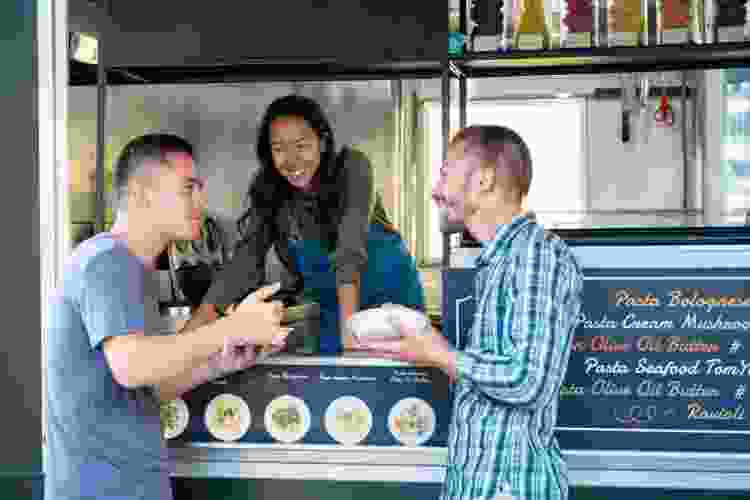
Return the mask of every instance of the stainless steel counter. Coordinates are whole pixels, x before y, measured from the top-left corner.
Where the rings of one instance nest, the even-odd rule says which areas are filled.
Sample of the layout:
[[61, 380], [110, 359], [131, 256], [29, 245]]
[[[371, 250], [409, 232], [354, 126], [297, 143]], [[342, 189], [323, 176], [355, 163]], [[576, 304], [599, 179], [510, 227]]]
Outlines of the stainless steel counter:
[[[446, 448], [358, 447], [333, 446], [216, 444], [177, 445], [170, 448], [170, 456], [174, 462], [174, 476], [179, 477], [269, 479], [286, 480], [320, 480], [374, 482], [436, 483], [443, 481], [447, 456]], [[645, 453], [589, 451], [566, 451], [565, 455], [568, 465], [571, 486], [644, 488], [730, 490], [746, 490], [750, 488], [750, 455]]]

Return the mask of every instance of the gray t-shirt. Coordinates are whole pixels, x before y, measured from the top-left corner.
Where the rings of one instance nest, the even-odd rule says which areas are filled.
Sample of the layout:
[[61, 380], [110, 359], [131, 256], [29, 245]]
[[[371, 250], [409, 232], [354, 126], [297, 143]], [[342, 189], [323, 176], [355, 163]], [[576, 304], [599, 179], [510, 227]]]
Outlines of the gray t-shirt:
[[140, 261], [129, 252], [125, 243], [104, 232], [79, 245], [67, 265], [62, 282], [49, 306], [50, 316], [47, 351], [47, 393], [48, 415], [47, 432], [48, 460], [46, 464], [45, 495], [46, 500], [100, 499], [115, 500], [166, 500], [172, 498], [166, 449], [160, 429], [158, 396], [152, 388], [126, 389], [114, 380], [102, 350], [103, 339], [136, 331], [157, 334], [159, 329], [149, 328], [150, 318], [158, 318], [158, 304], [148, 296], [152, 273], [148, 273]]

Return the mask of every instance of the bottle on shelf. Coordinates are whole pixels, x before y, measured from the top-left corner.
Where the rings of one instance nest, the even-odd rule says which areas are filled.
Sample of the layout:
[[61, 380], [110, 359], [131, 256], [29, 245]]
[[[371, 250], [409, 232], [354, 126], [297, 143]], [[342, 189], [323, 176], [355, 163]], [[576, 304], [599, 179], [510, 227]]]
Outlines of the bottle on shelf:
[[506, 51], [511, 50], [513, 46], [515, 32], [514, 19], [514, 10], [516, 5], [515, 0], [500, 0], [500, 5], [498, 11], [498, 24], [500, 27], [500, 46], [501, 50]]
[[690, 31], [691, 21], [692, 4], [691, 0], [657, 0], [657, 44], [661, 45], [676, 44], [688, 44], [692, 39]]
[[449, 55], [454, 56], [461, 56], [464, 52], [466, 38], [465, 34], [462, 32], [460, 24], [460, 14], [459, 9], [450, 9], [449, 14]]
[[643, 32], [645, 31], [644, 21], [644, 17], [640, 0], [608, 0], [608, 20], [607, 24], [608, 40], [609, 47], [638, 46]]
[[594, 24], [593, 45], [597, 47], [608, 47], [608, 34], [607, 30], [608, 24], [608, 0], [593, 0]]
[[706, 42], [706, 25], [705, 0], [690, 0], [690, 41], [695, 44], [702, 44]]
[[523, 0], [519, 6], [515, 32], [514, 44], [514, 48], [520, 50], [540, 50], [548, 47], [549, 34], [548, 33], [545, 18], [543, 0]]
[[548, 34], [548, 49], [557, 49], [562, 46], [561, 39], [561, 24], [563, 5], [566, 0], [545, 0], [546, 25]]
[[561, 47], [566, 48], [586, 48], [596, 44], [594, 42], [594, 37], [597, 32], [595, 28], [595, 6], [593, 0], [563, 0], [562, 7], [560, 25], [560, 33]]
[[497, 6], [504, 0], [470, 0], [469, 17], [473, 26], [471, 30], [470, 43], [471, 50], [475, 52], [494, 52], [501, 48], [501, 26], [498, 24], [500, 20], [498, 12], [501, 8]]
[[713, 40], [717, 43], [725, 43], [742, 42], [745, 38], [745, 28], [747, 12], [745, 0], [712, 0], [713, 10], [712, 22]]

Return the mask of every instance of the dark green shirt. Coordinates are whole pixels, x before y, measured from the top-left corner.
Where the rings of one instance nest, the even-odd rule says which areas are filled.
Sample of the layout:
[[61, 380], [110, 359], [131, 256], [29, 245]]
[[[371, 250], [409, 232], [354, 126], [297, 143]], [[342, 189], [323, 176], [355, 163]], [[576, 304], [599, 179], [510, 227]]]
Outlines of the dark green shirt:
[[[318, 195], [295, 190], [294, 195], [281, 206], [275, 220], [276, 228], [268, 227], [260, 214], [249, 214], [247, 233], [236, 249], [232, 260], [222, 268], [203, 300], [204, 303], [225, 306], [243, 297], [260, 286], [265, 282], [266, 255], [273, 244], [281, 261], [291, 272], [292, 280], [296, 281], [300, 279], [289, 253], [288, 238], [324, 241], [324, 233], [316, 218], [319, 201]], [[356, 273], [363, 271], [367, 261], [367, 240], [370, 223], [375, 222], [391, 226], [380, 197], [374, 186], [372, 167], [368, 158], [361, 152], [346, 148], [339, 153], [343, 171], [341, 175], [342, 201], [342, 212], [338, 232], [338, 240], [332, 258], [338, 286], [352, 283]], [[296, 283], [285, 283], [284, 287], [294, 288]]]

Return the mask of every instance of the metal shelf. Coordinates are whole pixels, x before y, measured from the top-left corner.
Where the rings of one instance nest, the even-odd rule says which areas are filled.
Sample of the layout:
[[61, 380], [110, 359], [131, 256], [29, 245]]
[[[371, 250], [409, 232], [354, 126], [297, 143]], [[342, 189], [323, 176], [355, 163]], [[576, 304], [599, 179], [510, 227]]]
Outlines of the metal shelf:
[[562, 49], [538, 51], [487, 52], [475, 53], [450, 59], [457, 70], [469, 78], [581, 74], [643, 72], [668, 71], [698, 69], [712, 69], [750, 65], [750, 42], [680, 46], [675, 45], [640, 47], [598, 48], [584, 49]]
[[[446, 66], [447, 61], [414, 59], [358, 64], [326, 59], [244, 60], [239, 63], [223, 63], [196, 65], [166, 66], [111, 67], [107, 69], [108, 85], [143, 84], [202, 84], [240, 82], [303, 81], [332, 81], [418, 79], [440, 78]], [[73, 62], [71, 66], [71, 85], [97, 85], [96, 66]]]
[[[697, 45], [545, 50], [541, 51], [486, 52], [469, 54], [440, 61], [423, 59], [401, 60], [371, 63], [348, 63], [331, 59], [255, 59], [234, 63], [170, 66], [111, 67], [107, 69], [108, 85], [143, 84], [201, 84], [237, 82], [381, 80], [402, 79], [425, 79], [440, 78], [446, 68], [453, 76], [471, 78], [638, 72], [648, 72], [750, 66], [750, 42], [738, 43]], [[96, 66], [70, 61], [70, 86], [96, 85]]]

